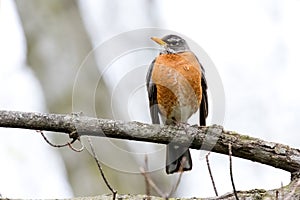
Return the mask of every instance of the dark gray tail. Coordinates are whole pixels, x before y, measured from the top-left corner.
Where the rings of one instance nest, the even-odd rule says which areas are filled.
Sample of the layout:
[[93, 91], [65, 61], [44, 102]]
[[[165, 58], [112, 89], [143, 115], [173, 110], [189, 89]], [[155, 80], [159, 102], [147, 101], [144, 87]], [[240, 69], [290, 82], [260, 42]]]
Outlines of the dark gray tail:
[[180, 172], [181, 168], [181, 166], [183, 171], [187, 171], [192, 169], [192, 161], [189, 149], [187, 147], [179, 146], [174, 144], [170, 144], [168, 145], [167, 146], [166, 165], [166, 172], [167, 174], [171, 174], [176, 172]]

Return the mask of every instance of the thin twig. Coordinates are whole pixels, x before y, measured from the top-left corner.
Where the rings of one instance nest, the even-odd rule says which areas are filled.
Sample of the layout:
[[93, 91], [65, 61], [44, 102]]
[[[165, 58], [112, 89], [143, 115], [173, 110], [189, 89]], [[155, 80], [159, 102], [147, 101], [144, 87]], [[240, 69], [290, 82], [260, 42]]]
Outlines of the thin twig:
[[100, 163], [99, 159], [98, 159], [93, 146], [91, 140], [89, 136], [88, 138], [88, 142], [91, 148], [92, 155], [96, 162], [99, 170], [104, 181], [109, 190], [111, 191], [113, 196], [113, 200], [117, 199], [116, 198], [117, 191], [112, 188], [107, 179], [108, 178], [106, 178]]
[[76, 152], [82, 152], [85, 148], [81, 141], [82, 140], [77, 140], [80, 142], [81, 148], [78, 149], [73, 147], [72, 144], [73, 143], [68, 143], [69, 148]]
[[[43, 131], [39, 130], [36, 130], [36, 132], [39, 132], [42, 136], [45, 141], [51, 146], [57, 148], [65, 147], [69, 145], [67, 144], [70, 142], [63, 144], [54, 144], [48, 140], [46, 136], [44, 135]], [[73, 142], [72, 140], [71, 142]]]
[[208, 154], [206, 156], [206, 161], [209, 173], [213, 187], [214, 191], [216, 196], [218, 196], [217, 188], [216, 187], [212, 173], [209, 161], [209, 158], [208, 158], [210, 154], [210, 152], [208, 152]]
[[281, 199], [284, 199], [284, 195], [283, 182], [281, 182], [281, 189], [280, 187], [281, 195]]
[[[145, 180], [145, 184], [146, 190], [147, 199], [150, 199], [151, 188], [148, 181], [147, 182], [147, 178], [144, 176]], [[144, 158], [145, 166], [145, 173], [148, 173], [149, 170], [148, 165], [148, 157], [146, 153]]]
[[184, 156], [181, 161], [181, 164], [179, 169], [179, 173], [180, 173], [176, 183], [172, 188], [170, 192], [167, 194], [163, 193], [157, 186], [150, 177], [145, 169], [141, 167], [140, 169], [141, 173], [145, 178], [146, 184], [150, 185], [156, 192], [157, 193], [162, 197], [166, 199], [167, 199], [177, 190], [181, 180], [183, 172], [183, 168], [186, 161], [186, 159]]
[[167, 195], [162, 192], [153, 181], [150, 176], [146, 173], [144, 168], [142, 167], [140, 167], [140, 171], [141, 173], [145, 178], [151, 187], [155, 190], [157, 194], [164, 198], [167, 198]]
[[182, 175], [184, 171], [183, 168], [184, 170], [184, 166], [186, 162], [186, 157], [184, 157], [181, 159], [181, 163], [178, 173], [179, 171], [179, 174], [176, 184], [174, 185], [169, 193], [168, 197], [169, 197], [174, 193], [176, 192], [181, 181]]
[[[72, 139], [71, 141], [64, 144], [54, 144], [50, 141], [48, 139], [44, 134], [43, 131], [39, 130], [36, 130], [36, 132], [39, 132], [42, 136], [45, 141], [51, 146], [56, 148], [60, 148], [68, 146], [71, 149], [76, 152], [80, 152], [84, 150], [84, 147], [80, 140], [78, 136], [76, 137], [74, 137], [72, 136], [76, 134], [70, 133], [70, 138]], [[77, 139], [80, 142], [81, 146], [81, 148], [79, 149], [74, 148], [72, 145]]]
[[179, 173], [179, 175], [177, 181], [173, 190], [171, 194], [170, 192], [170, 195], [176, 192], [181, 181], [182, 175], [183, 175], [183, 171], [182, 169]]
[[[150, 187], [148, 186], [147, 185], [149, 185], [162, 197], [167, 199], [177, 190], [181, 180], [183, 172], [183, 168], [186, 161], [186, 159], [184, 156], [181, 161], [181, 164], [179, 169], [179, 173], [180, 173], [176, 183], [172, 188], [170, 192], [167, 194], [163, 193], [157, 186], [150, 177], [145, 169], [141, 167], [140, 170], [142, 175], [144, 176], [146, 183], [146, 187]], [[147, 164], [146, 160], [146, 156], [145, 159], [145, 161]]]
[[229, 153], [230, 169], [230, 176], [233, 189], [233, 190], [236, 200], [239, 200], [235, 186], [233, 178], [232, 167], [232, 150], [231, 143], [229, 143], [228, 146]]
[[288, 200], [292, 198], [292, 194], [293, 196], [294, 194], [295, 193], [297, 188], [300, 187], [300, 178], [295, 185], [296, 186], [293, 186], [292, 190], [288, 195], [285, 199], [284, 197], [284, 200]]

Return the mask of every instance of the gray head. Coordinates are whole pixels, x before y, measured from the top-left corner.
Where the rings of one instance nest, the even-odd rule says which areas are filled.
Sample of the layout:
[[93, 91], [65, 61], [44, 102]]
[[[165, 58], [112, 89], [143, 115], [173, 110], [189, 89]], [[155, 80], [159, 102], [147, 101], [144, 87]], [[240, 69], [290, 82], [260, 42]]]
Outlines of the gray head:
[[189, 47], [184, 39], [176, 35], [167, 35], [162, 38], [161, 39], [156, 37], [152, 37], [151, 39], [153, 40], [165, 49], [166, 53], [177, 53], [191, 50], [189, 48]]

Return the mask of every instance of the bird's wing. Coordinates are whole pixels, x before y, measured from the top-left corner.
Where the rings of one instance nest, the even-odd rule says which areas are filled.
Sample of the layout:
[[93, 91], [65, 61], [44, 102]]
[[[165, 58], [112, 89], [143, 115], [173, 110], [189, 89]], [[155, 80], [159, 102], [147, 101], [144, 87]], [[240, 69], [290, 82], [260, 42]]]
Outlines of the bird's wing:
[[201, 81], [202, 93], [202, 97], [199, 112], [199, 122], [201, 126], [206, 126], [206, 119], [208, 115], [208, 107], [207, 90], [207, 84], [205, 76], [205, 72], [203, 70], [202, 72]]
[[155, 61], [154, 59], [151, 64], [147, 73], [146, 80], [147, 89], [149, 101], [149, 105], [152, 122], [154, 124], [158, 124], [160, 123], [159, 116], [159, 111], [157, 99], [157, 89], [155, 83], [153, 83], [152, 78], [152, 73]]
[[206, 126], [206, 119], [208, 115], [208, 105], [207, 88], [207, 82], [205, 76], [205, 71], [202, 65], [199, 61], [195, 54], [196, 59], [197, 59], [201, 69], [201, 81], [202, 93], [202, 97], [199, 110], [199, 120], [200, 126]]

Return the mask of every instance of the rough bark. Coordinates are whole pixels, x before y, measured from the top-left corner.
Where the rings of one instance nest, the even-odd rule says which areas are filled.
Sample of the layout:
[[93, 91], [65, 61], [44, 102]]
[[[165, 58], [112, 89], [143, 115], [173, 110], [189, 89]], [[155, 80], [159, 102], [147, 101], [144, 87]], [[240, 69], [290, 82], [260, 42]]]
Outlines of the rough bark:
[[[246, 191], [238, 191], [238, 195], [240, 199], [259, 200], [300, 200], [300, 179], [293, 181], [288, 185], [284, 187], [272, 190], [267, 191], [262, 189], [257, 189]], [[143, 200], [147, 199], [156, 200], [165, 200], [165, 198], [153, 196], [149, 196], [137, 194], [117, 194], [116, 199], [121, 200]], [[228, 193], [219, 197], [205, 198], [198, 198], [194, 197], [190, 198], [175, 198], [178, 200], [235, 200], [234, 193]], [[110, 194], [105, 195], [94, 196], [88, 197], [80, 197], [68, 199], [69, 200], [85, 200], [89, 199], [98, 200], [110, 200], [114, 197]], [[0, 195], [0, 200], [8, 200], [8, 198], [3, 198], [2, 199]]]
[[[264, 200], [299, 200], [300, 198], [300, 179], [292, 181], [288, 186], [287, 186], [269, 191], [261, 189], [255, 189], [247, 191], [238, 191], [238, 197], [241, 199], [257, 200], [255, 199]], [[204, 198], [198, 198], [194, 197], [190, 198], [175, 198], [178, 200], [235, 200], [235, 197], [233, 193], [228, 193], [218, 197]], [[138, 199], [144, 200], [147, 199], [147, 195], [126, 195], [122, 194], [124, 195], [117, 195], [117, 199], [135, 200]], [[75, 198], [72, 200], [84, 200], [94, 198], [92, 199], [99, 200], [110, 200], [112, 199], [112, 195], [102, 195], [98, 196], [90, 197], [79, 198]], [[163, 200], [166, 198], [151, 196], [150, 199], [153, 200]]]
[[210, 150], [217, 153], [228, 155], [228, 144], [232, 143], [232, 155], [238, 157], [275, 167], [290, 172], [295, 175], [299, 172], [300, 166], [300, 150], [282, 144], [270, 142], [244, 135], [231, 131], [225, 131], [222, 126], [215, 125], [204, 127], [184, 125], [180, 126], [163, 126], [148, 124], [137, 122], [128, 122], [105, 119], [100, 119], [87, 117], [80, 114], [66, 114], [68, 115], [9, 111], [0, 111], [0, 127], [20, 128], [38, 130], [42, 130], [60, 132], [69, 134], [70, 133], [76, 131], [79, 136], [96, 136], [158, 143], [166, 144], [170, 142], [175, 142], [184, 145], [189, 145], [190, 148], [197, 149]]
[[[133, 140], [149, 142], [166, 144], [171, 141], [191, 146], [189, 148], [209, 150], [214, 152], [228, 155], [228, 144], [232, 144], [232, 155], [238, 157], [265, 164], [291, 172], [292, 176], [292, 180], [290, 184], [281, 188], [267, 191], [261, 189], [257, 189], [246, 191], [238, 191], [238, 195], [240, 199], [300, 199], [300, 180], [299, 176], [300, 162], [300, 150], [292, 148], [286, 145], [270, 142], [229, 131], [224, 130], [221, 126], [215, 125], [204, 127], [184, 125], [176, 126], [163, 126], [140, 123], [141, 122], [128, 122], [105, 119], [100, 119], [83, 116], [82, 114], [53, 114], [10, 111], [0, 111], [0, 127], [29, 129], [36, 130], [42, 130], [60, 132], [68, 134], [72, 133], [76, 133], [80, 136], [94, 136]], [[118, 194], [117, 199], [147, 199], [146, 195], [124, 195]], [[230, 200], [235, 198], [232, 192], [219, 197], [209, 198], [200, 198], [208, 200], [211, 199]], [[85, 199], [112, 199], [112, 195], [100, 195], [102, 196], [75, 198], [76, 200]], [[151, 199], [163, 199], [159, 197], [151, 197]]]

